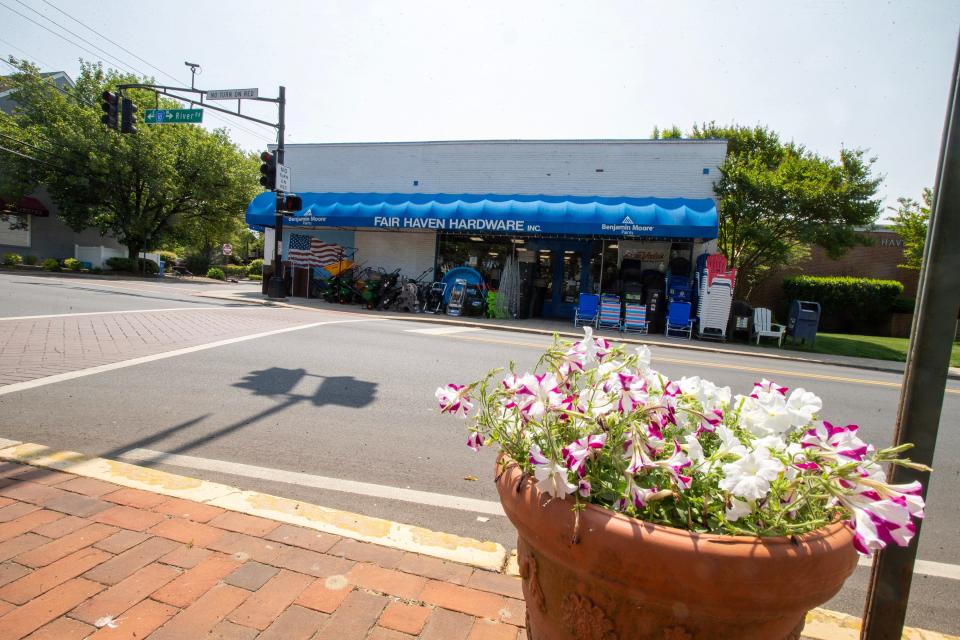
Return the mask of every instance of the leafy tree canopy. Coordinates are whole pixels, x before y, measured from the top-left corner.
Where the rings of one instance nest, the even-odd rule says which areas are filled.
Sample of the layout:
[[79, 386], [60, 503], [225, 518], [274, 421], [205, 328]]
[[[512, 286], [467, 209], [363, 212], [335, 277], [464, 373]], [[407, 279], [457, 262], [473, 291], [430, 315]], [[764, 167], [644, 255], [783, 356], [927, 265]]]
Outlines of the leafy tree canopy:
[[910, 198], [902, 197], [898, 199], [898, 207], [892, 208], [896, 213], [892, 220], [892, 229], [904, 240], [904, 263], [897, 266], [912, 269], [920, 269], [922, 262], [930, 215], [933, 205], [933, 196], [931, 188], [924, 188], [922, 195], [922, 204]]
[[0, 192], [15, 198], [44, 185], [59, 210], [60, 217], [75, 230], [93, 227], [127, 245], [132, 258], [141, 250], [162, 246], [168, 239], [191, 228], [234, 228], [241, 223], [245, 206], [259, 190], [256, 158], [239, 150], [222, 128], [211, 132], [192, 125], [148, 126], [141, 121], [144, 108], [182, 108], [174, 100], [158, 100], [151, 91], [124, 91], [139, 107], [137, 134], [121, 134], [101, 124], [100, 94], [105, 90], [115, 90], [117, 85], [150, 81], [104, 69], [99, 65], [84, 63], [74, 89], [60, 90], [42, 76], [30, 63], [9, 59], [20, 70], [6, 79], [14, 90], [17, 107], [11, 115], [0, 114], [0, 132], [22, 142], [13, 144], [35, 160], [0, 152]]
[[[712, 122], [693, 126], [688, 139], [727, 139], [728, 153], [719, 168], [720, 175], [714, 186], [719, 206], [719, 225], [718, 248], [739, 271], [737, 288], [741, 292], [775, 268], [793, 263], [808, 254], [810, 245], [820, 245], [834, 258], [857, 244], [865, 242], [855, 229], [874, 223], [881, 210], [881, 205], [875, 194], [882, 178], [872, 174], [873, 159], [866, 158], [862, 150], [843, 149], [836, 161], [813, 153], [800, 144], [782, 141], [777, 133], [763, 126], [718, 125]], [[673, 137], [672, 128], [659, 132], [661, 137]]]

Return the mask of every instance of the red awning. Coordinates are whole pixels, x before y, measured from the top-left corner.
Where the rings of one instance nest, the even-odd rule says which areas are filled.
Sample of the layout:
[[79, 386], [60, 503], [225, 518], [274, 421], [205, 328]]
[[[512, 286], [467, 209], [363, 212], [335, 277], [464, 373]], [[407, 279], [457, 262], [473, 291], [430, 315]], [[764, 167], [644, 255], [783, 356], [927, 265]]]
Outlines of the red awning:
[[33, 197], [28, 196], [21, 198], [17, 203], [8, 203], [0, 197], [0, 211], [7, 214], [26, 215], [31, 215], [39, 217], [48, 217], [50, 212], [46, 206], [40, 201]]

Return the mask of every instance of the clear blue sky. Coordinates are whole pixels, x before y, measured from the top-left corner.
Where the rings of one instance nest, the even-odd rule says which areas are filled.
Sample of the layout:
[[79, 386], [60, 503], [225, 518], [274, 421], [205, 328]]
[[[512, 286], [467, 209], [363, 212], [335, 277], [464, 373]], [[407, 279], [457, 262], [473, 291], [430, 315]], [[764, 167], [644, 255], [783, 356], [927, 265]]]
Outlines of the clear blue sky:
[[[960, 3], [953, 1], [752, 2], [518, 1], [398, 0], [394, 2], [231, 1], [97, 2], [78, 0], [0, 0], [10, 7], [93, 51], [84, 51], [0, 6], [0, 53], [35, 59], [42, 68], [78, 74], [78, 58], [107, 60], [100, 51], [33, 13], [33, 9], [118, 57], [127, 66], [171, 83], [157, 68], [189, 83], [185, 59], [204, 66], [197, 85], [205, 89], [259, 87], [262, 95], [275, 95], [277, 84], [288, 87], [288, 142], [478, 139], [647, 138], [654, 127], [676, 124], [687, 130], [694, 121], [762, 123], [820, 153], [835, 157], [841, 146], [868, 148], [886, 179], [881, 193], [892, 206], [898, 196], [916, 197], [933, 181], [960, 18]], [[246, 149], [262, 148], [274, 133], [247, 122], [232, 135]], [[57, 8], [135, 53], [152, 66], [129, 55], [60, 12]], [[224, 124], [205, 115], [211, 126]]]

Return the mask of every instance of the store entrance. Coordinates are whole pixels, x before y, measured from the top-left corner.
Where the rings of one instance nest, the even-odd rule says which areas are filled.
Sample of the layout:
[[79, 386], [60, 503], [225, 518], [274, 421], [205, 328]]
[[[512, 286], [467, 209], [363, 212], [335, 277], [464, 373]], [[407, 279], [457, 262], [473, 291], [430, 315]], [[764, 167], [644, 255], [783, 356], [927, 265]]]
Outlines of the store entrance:
[[566, 240], [533, 240], [528, 243], [528, 250], [535, 252], [535, 269], [533, 283], [533, 315], [552, 318], [572, 318], [581, 292], [587, 293], [592, 292], [591, 263], [594, 253], [592, 241]]

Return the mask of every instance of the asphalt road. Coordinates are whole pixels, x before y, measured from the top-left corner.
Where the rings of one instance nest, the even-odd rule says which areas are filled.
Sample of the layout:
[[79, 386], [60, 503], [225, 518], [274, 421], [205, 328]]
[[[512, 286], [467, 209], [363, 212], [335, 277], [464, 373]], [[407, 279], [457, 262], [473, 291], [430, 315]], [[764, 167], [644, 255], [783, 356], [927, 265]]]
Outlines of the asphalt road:
[[[336, 318], [336, 323], [286, 332], [5, 394], [0, 386], [0, 436], [103, 456], [133, 459], [168, 470], [307, 501], [515, 546], [515, 532], [505, 517], [495, 514], [497, 496], [491, 480], [494, 456], [489, 449], [476, 455], [466, 447], [463, 423], [434, 412], [433, 389], [446, 382], [471, 380], [512, 359], [522, 368], [532, 366], [549, 338], [502, 331], [471, 330], [450, 332], [429, 324], [289, 310], [306, 324]], [[654, 350], [655, 366], [670, 376], [698, 374], [743, 392], [763, 375], [791, 387], [802, 386], [824, 397], [824, 417], [834, 422], [860, 424], [866, 439], [879, 444], [891, 441], [899, 391], [899, 374], [664, 348]], [[201, 285], [0, 277], [0, 316], [216, 306], [222, 303], [193, 295], [206, 290]], [[960, 554], [955, 543], [960, 525], [954, 497], [960, 492], [960, 429], [960, 384], [949, 382], [918, 558], [958, 569]], [[960, 633], [960, 580], [917, 573], [914, 578], [908, 624], [948, 633]], [[828, 608], [861, 615], [868, 570], [860, 567]], [[385, 497], [379, 487], [417, 490], [430, 496]], [[490, 511], [455, 504], [457, 496], [484, 501]], [[375, 485], [343, 492], [342, 479]], [[278, 311], [253, 308], [245, 318]]]

